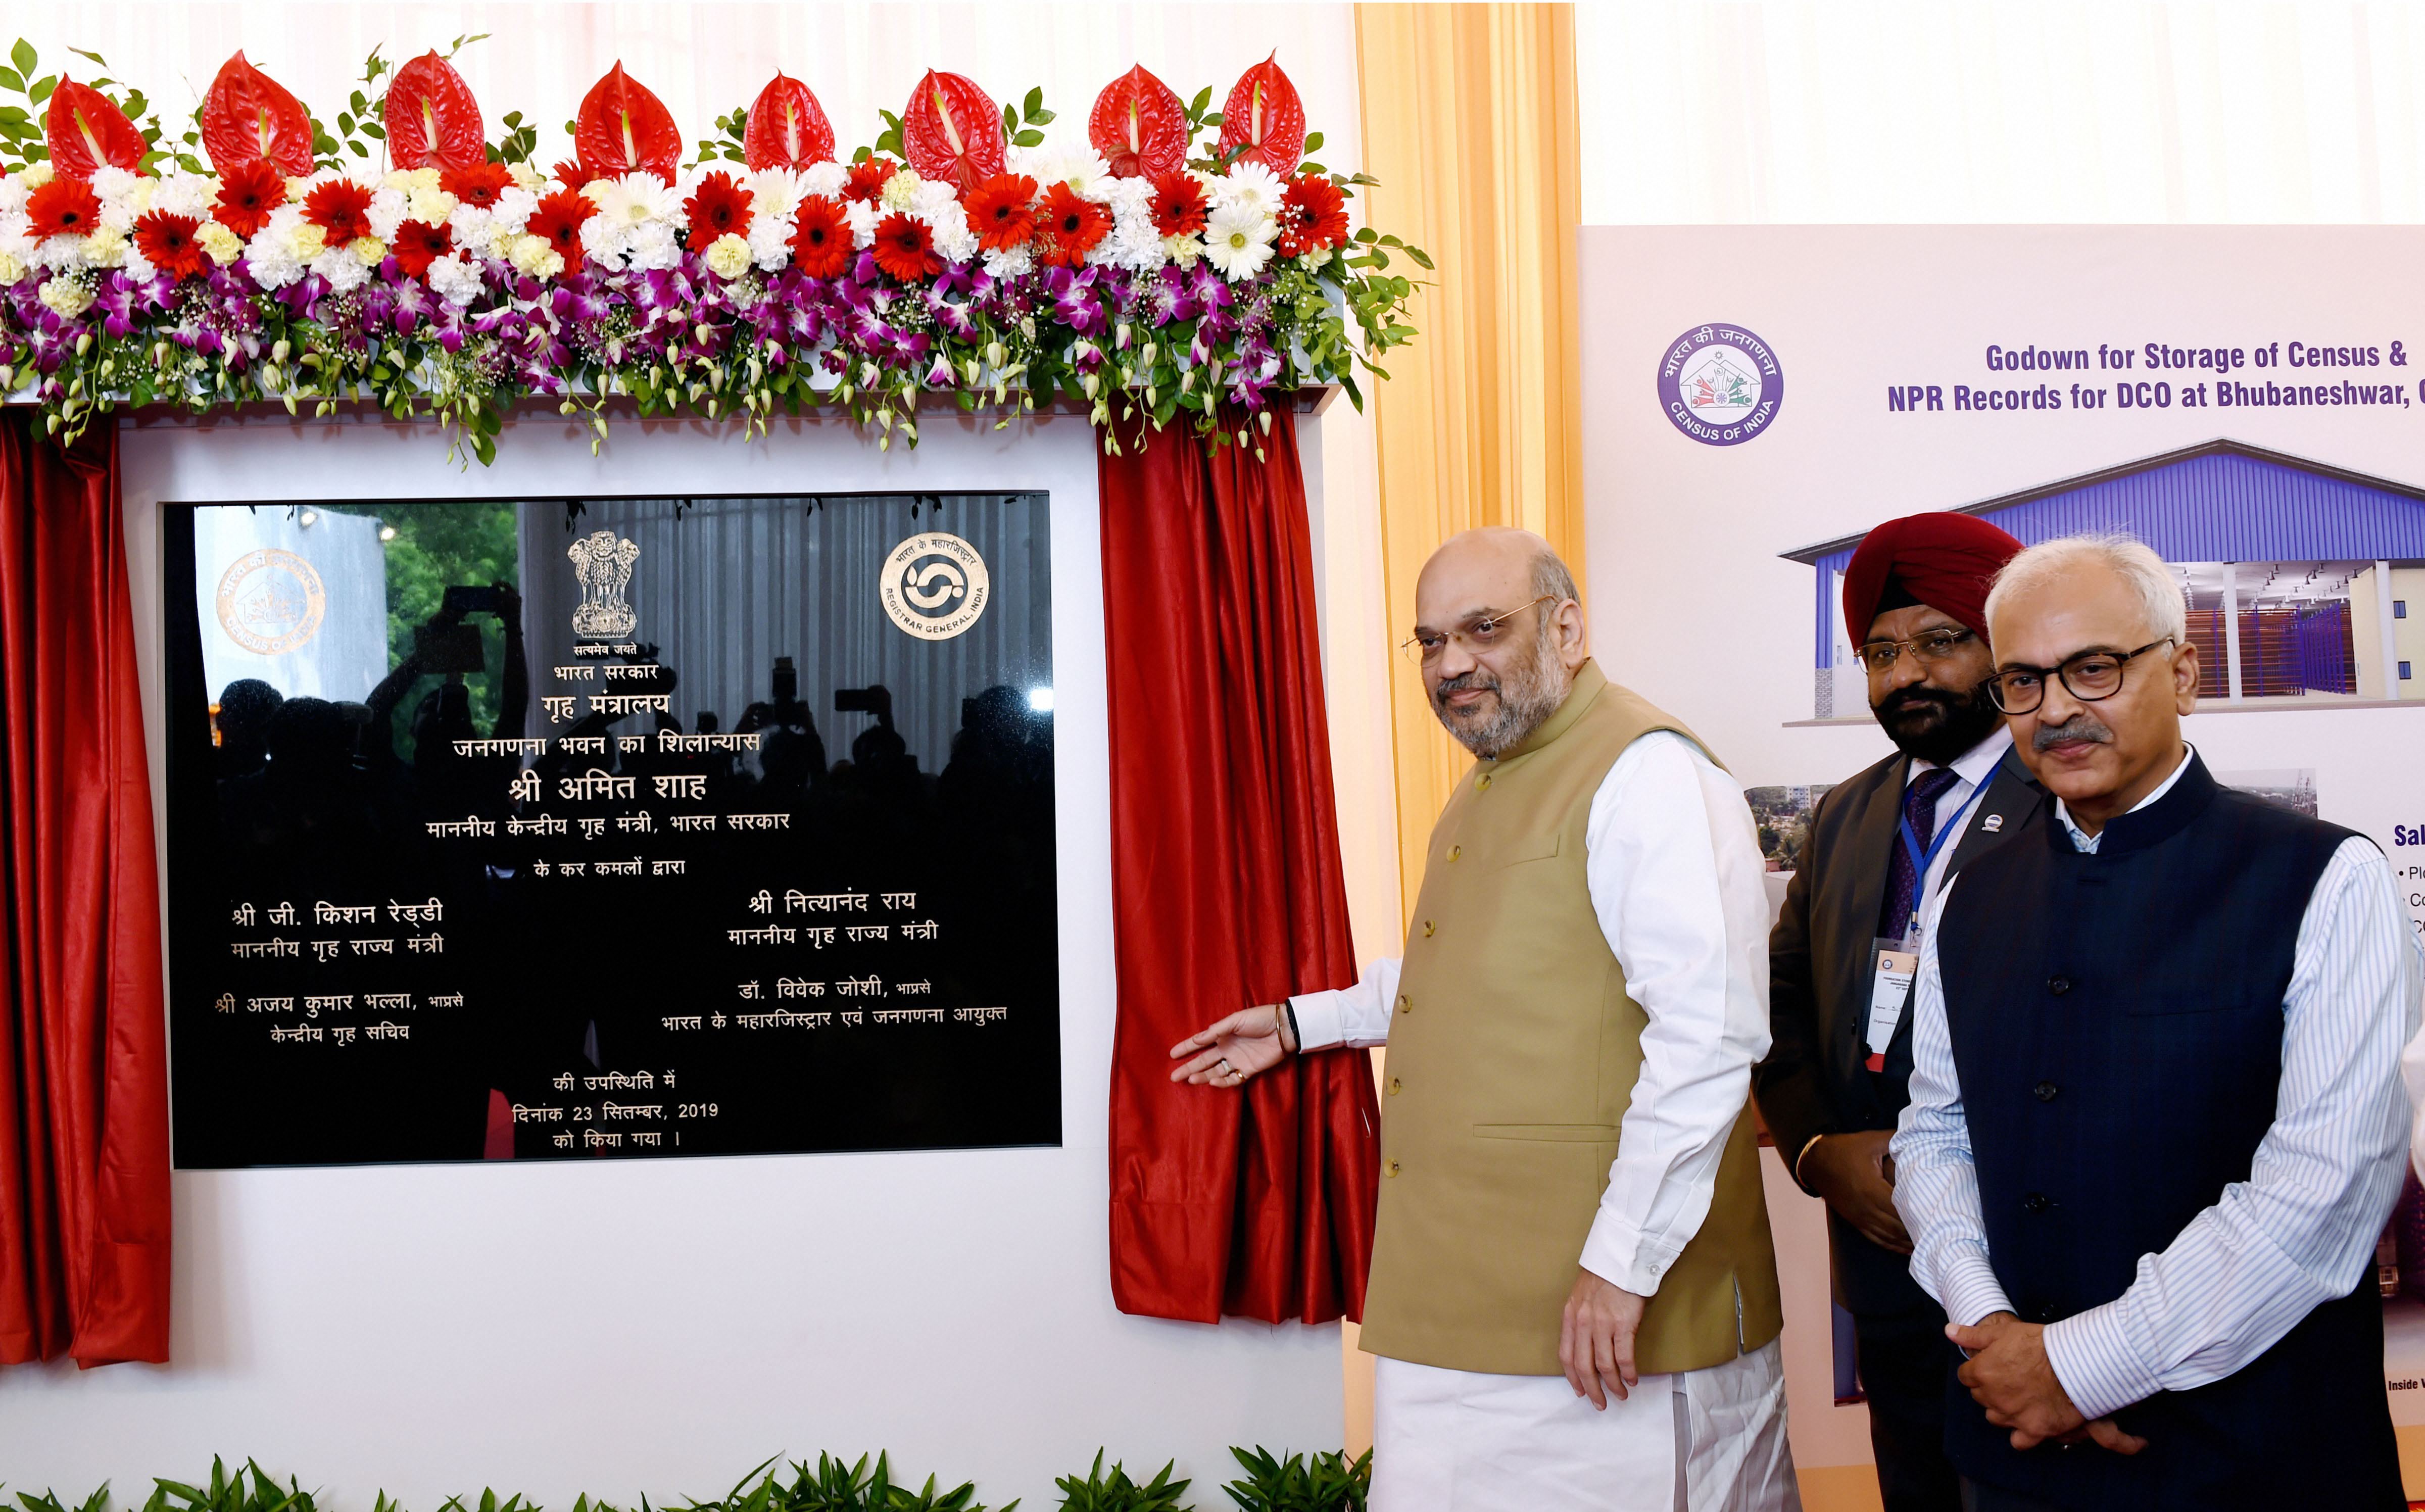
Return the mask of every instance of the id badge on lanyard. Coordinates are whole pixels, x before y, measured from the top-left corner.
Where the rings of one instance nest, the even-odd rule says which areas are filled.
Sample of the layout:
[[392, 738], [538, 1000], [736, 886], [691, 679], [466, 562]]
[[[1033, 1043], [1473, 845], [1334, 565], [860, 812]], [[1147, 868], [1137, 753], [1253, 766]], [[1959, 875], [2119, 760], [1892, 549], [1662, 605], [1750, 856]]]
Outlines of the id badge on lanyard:
[[1898, 825], [1898, 841], [1908, 852], [1916, 868], [1913, 910], [1903, 938], [1874, 940], [1871, 956], [1872, 981], [1865, 1040], [1868, 1051], [1865, 1065], [1872, 1073], [1884, 1070], [1885, 1056], [1912, 997], [1921, 949], [1920, 913], [1925, 901], [1921, 894], [1933, 862], [1988, 785], [1983, 780], [1945, 823], [1923, 852], [1907, 820]]

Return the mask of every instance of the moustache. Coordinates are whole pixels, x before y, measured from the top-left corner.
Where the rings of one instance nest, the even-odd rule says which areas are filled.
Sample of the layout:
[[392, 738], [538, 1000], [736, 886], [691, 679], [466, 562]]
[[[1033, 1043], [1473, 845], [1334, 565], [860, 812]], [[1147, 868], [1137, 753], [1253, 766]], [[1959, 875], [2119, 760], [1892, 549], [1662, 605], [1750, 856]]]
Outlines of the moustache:
[[1478, 667], [1464, 674], [1443, 680], [1434, 688], [1432, 696], [1436, 706], [1444, 708], [1448, 698], [1458, 692], [1469, 690], [1489, 692], [1495, 694], [1501, 693], [1500, 679]]
[[1875, 707], [1874, 712], [1882, 717], [1895, 716], [1931, 706], [1950, 713], [1967, 701], [1959, 696], [1943, 689], [1914, 685], [1890, 694]]
[[2080, 713], [2059, 727], [2042, 727], [2033, 732], [2032, 739], [2033, 751], [2044, 752], [2055, 745], [2076, 741], [2099, 744], [2111, 743], [2114, 738], [2112, 731], [2087, 713]]

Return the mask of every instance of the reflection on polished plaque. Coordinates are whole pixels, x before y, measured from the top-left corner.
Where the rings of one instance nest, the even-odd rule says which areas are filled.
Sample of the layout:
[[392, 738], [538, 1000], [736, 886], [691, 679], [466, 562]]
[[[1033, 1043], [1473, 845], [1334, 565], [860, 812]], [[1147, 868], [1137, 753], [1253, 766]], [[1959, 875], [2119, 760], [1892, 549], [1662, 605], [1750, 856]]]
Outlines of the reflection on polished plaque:
[[169, 850], [175, 1154], [179, 1166], [658, 1156], [1051, 1145], [1061, 1140], [1049, 516], [1044, 494], [971, 494], [201, 505], [165, 509], [169, 647]]

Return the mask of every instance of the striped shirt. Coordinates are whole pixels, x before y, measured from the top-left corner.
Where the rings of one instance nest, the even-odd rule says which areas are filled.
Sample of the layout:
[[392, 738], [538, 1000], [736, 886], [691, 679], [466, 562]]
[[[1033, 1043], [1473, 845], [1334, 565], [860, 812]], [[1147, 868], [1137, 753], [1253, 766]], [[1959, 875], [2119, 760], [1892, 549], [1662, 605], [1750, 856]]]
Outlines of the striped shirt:
[[[2249, 1179], [2231, 1183], [2160, 1253], [2140, 1256], [2133, 1283], [2116, 1299], [2046, 1327], [2043, 1344], [2060, 1384], [2083, 1417], [2098, 1419], [2160, 1391], [2188, 1390], [2232, 1375], [2274, 1344], [2315, 1307], [2347, 1295], [2366, 1267], [2402, 1183], [2410, 1109], [2400, 1073], [2401, 1049], [2418, 1029], [2425, 967], [2383, 852], [2358, 836], [2339, 845], [2315, 887], [2302, 919], [2287, 998], [2274, 1121], [2256, 1148]], [[1936, 954], [1937, 925], [1951, 885], [1930, 906], [1916, 995], [1911, 1100], [1893, 1142], [1895, 1200], [1914, 1241], [1912, 1274], [1959, 1325], [2013, 1310], [1992, 1268]], [[2083, 853], [2098, 848], [2058, 802], [2055, 814]]]

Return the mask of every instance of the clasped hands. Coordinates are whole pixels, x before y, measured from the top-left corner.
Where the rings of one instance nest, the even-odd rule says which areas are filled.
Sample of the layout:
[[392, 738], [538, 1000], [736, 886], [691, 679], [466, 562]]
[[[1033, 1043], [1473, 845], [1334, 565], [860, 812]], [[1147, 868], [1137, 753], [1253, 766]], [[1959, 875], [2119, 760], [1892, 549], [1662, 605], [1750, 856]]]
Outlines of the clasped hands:
[[2009, 1311], [1998, 1311], [1968, 1327], [1948, 1324], [1946, 1336], [1971, 1357], [1959, 1367], [1957, 1377], [1984, 1410], [1988, 1423], [2009, 1430], [2013, 1448], [2023, 1452], [2048, 1441], [2068, 1444], [2090, 1441], [2119, 1455], [2135, 1455], [2146, 1447], [2146, 1440], [2121, 1430], [2111, 1417], [2085, 1421], [2064, 1390], [2044, 1349], [2044, 1326], [2024, 1322]]
[[1232, 1088], [1243, 1086], [1252, 1076], [1274, 1066], [1297, 1050], [1279, 1005], [1254, 1006], [1228, 1016], [1171, 1048], [1170, 1057], [1184, 1062], [1172, 1070], [1169, 1080], [1193, 1085], [1212, 1085]]

